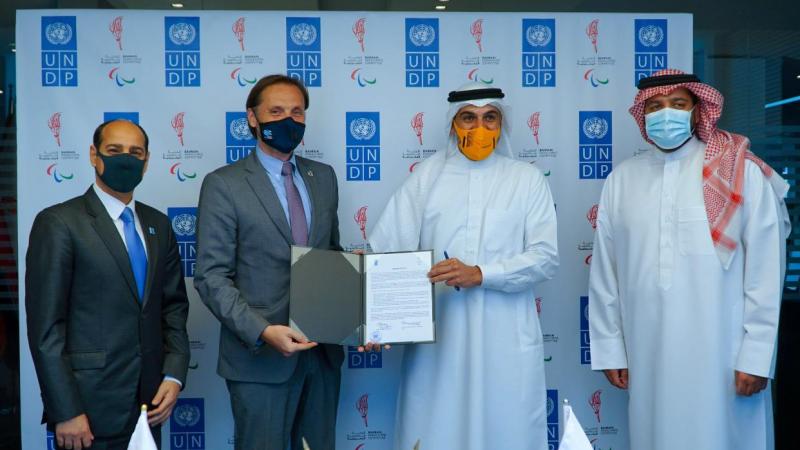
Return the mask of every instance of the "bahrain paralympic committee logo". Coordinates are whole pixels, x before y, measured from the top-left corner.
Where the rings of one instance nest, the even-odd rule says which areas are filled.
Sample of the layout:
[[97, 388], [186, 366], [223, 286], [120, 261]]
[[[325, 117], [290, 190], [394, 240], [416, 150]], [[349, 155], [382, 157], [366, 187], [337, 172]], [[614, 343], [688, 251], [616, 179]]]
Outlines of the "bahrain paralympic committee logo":
[[53, 178], [56, 183], [60, 183], [64, 181], [72, 180], [74, 177], [73, 173], [68, 174], [68, 175], [61, 172], [56, 168], [57, 164], [52, 164], [47, 167], [46, 172], [47, 175]]
[[118, 46], [119, 51], [123, 50], [122, 46], [123, 18], [122, 16], [118, 16], [113, 19], [109, 26], [109, 30], [114, 38]]
[[56, 111], [48, 120], [48, 126], [55, 140], [58, 147], [61, 147], [61, 113]]
[[262, 70], [260, 68], [250, 69], [250, 66], [263, 64], [263, 57], [257, 54], [245, 54], [246, 28], [245, 17], [239, 17], [231, 24], [231, 29], [236, 45], [237, 52], [223, 56], [222, 64], [226, 66], [236, 66], [232, 69], [228, 68], [226, 71], [230, 69], [229, 78], [235, 82], [239, 87], [248, 87], [256, 83], [258, 79], [257, 72]]
[[368, 411], [369, 407], [368, 402], [368, 395], [366, 393], [359, 397], [359, 398], [356, 402], [356, 408], [363, 420], [366, 428], [368, 426]]
[[471, 23], [470, 29], [470, 33], [473, 37], [476, 44], [480, 52], [482, 52], [482, 42], [481, 44], [483, 34], [483, 30], [482, 26], [483, 22], [483, 19], [478, 19]]
[[418, 139], [419, 145], [423, 145], [423, 133], [424, 123], [423, 119], [424, 115], [424, 112], [417, 112], [413, 117], [411, 121], [411, 127]]
[[589, 398], [588, 402], [594, 413], [599, 424], [601, 421], [601, 415], [600, 417], [601, 409], [601, 396], [602, 390], [596, 390]]
[[180, 112], [175, 115], [171, 121], [171, 125], [176, 134], [176, 135], [179, 140], [181, 146], [184, 146], [184, 138], [183, 140], [185, 126], [184, 121], [185, 112]]
[[100, 64], [106, 66], [112, 66], [107, 73], [107, 78], [113, 82], [118, 87], [123, 87], [136, 83], [136, 77], [130, 74], [130, 68], [141, 63], [141, 58], [136, 54], [129, 51], [123, 54], [123, 46], [124, 16], [117, 16], [111, 20], [108, 26], [108, 30], [113, 38], [117, 52], [106, 54], [100, 57]]
[[245, 17], [239, 17], [232, 26], [232, 31], [236, 39], [239, 43], [241, 51], [245, 51], [245, 47], [244, 43], [245, 37]]
[[599, 53], [598, 52], [598, 46], [597, 48], [599, 32], [598, 27], [599, 19], [594, 19], [589, 24], [586, 29], [586, 34], [593, 46], [595, 54]]
[[587, 220], [591, 226], [593, 230], [596, 229], [597, 225], [597, 220], [599, 204], [594, 204], [589, 210], [586, 215]]
[[364, 53], [365, 51], [364, 41], [366, 30], [366, 19], [364, 18], [357, 19], [352, 28], [353, 35], [354, 35], [357, 41], [360, 46], [361, 52]]
[[363, 239], [366, 240], [367, 238], [366, 234], [367, 216], [367, 212], [368, 206], [361, 206], [357, 211], [354, 216], [354, 221], [358, 226], [361, 233]]
[[539, 145], [539, 140], [540, 118], [540, 112], [535, 112], [530, 115], [527, 123], [529, 128], [531, 131], [537, 145]]
[[180, 167], [182, 163], [175, 163], [170, 167], [169, 172], [170, 174], [175, 176], [180, 182], [184, 182], [188, 180], [194, 180], [197, 176], [196, 172], [188, 172]]

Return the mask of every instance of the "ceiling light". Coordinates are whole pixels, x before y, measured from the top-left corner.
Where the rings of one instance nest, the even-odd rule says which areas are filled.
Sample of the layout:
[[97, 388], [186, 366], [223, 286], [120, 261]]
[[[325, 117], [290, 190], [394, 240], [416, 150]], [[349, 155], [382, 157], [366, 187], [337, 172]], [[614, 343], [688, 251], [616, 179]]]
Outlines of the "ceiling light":
[[4, 92], [4, 91], [0, 89], [0, 94], [1, 96]]
[[170, 3], [173, 8], [183, 8], [184, 6], [184, 4], [179, 2]]
[[446, 8], [446, 6], [444, 5], [436, 5], [435, 8], [437, 10], [445, 10]]

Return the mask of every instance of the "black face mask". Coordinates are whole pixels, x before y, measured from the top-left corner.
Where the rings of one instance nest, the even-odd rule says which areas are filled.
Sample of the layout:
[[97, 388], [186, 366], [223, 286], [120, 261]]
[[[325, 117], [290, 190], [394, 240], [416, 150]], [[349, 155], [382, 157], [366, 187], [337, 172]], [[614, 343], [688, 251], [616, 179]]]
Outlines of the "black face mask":
[[108, 187], [117, 192], [124, 193], [132, 192], [142, 179], [144, 171], [145, 160], [141, 160], [130, 154], [123, 154], [112, 156], [106, 156], [97, 151], [97, 156], [103, 161], [104, 167], [104, 171], [102, 175], [98, 174], [100, 178]]
[[279, 120], [268, 122], [259, 122], [259, 138], [268, 146], [282, 153], [287, 154], [292, 152], [301, 142], [303, 138], [305, 129], [305, 124], [296, 121], [290, 117]]

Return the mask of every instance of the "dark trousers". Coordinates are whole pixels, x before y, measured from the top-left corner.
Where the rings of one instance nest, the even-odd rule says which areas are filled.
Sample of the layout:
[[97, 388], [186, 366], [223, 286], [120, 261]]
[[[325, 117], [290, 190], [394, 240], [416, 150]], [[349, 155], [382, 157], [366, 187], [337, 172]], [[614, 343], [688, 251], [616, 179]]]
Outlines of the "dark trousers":
[[341, 373], [339, 368], [332, 368], [320, 347], [299, 353], [296, 369], [287, 382], [275, 384], [227, 381], [235, 426], [235, 450], [286, 450], [290, 442], [292, 450], [302, 450], [301, 438], [305, 438], [311, 448], [315, 450], [333, 450], [335, 446], [335, 429]]

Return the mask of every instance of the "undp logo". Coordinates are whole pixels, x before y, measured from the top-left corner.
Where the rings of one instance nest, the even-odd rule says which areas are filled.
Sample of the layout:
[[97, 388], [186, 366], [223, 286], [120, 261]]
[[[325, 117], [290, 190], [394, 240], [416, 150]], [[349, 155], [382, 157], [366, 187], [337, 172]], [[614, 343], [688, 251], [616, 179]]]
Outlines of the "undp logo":
[[665, 35], [664, 31], [660, 26], [652, 25], [648, 25], [639, 29], [638, 36], [639, 41], [643, 46], [648, 47], [656, 47], [660, 45], [663, 41]]
[[579, 116], [579, 179], [605, 179], [611, 171], [612, 167], [612, 120], [611, 111], [580, 111]]
[[604, 138], [607, 134], [609, 130], [609, 124], [604, 118], [595, 116], [596, 117], [591, 117], [585, 120], [584, 121], [582, 126], [583, 132], [588, 138], [593, 139], [600, 139]]
[[204, 414], [204, 398], [179, 398], [170, 418], [170, 450], [205, 450]]
[[172, 226], [174, 231], [177, 236], [182, 237], [194, 235], [196, 230], [196, 218], [194, 215], [186, 214], [179, 214], [173, 218], [172, 222]]
[[559, 430], [558, 397], [558, 390], [552, 389], [547, 389], [547, 432], [548, 448], [554, 449], [558, 448]]
[[229, 131], [231, 135], [235, 140], [239, 141], [248, 140], [252, 140], [252, 135], [249, 128], [249, 124], [246, 118], [240, 118], [231, 122], [229, 127]]
[[42, 75], [42, 86], [53, 87], [67, 86], [76, 87], [78, 83], [77, 32], [75, 16], [42, 16], [41, 21], [41, 53]]
[[45, 30], [45, 34], [47, 41], [54, 45], [62, 46], [68, 44], [73, 35], [73, 29], [71, 25], [61, 22], [56, 22], [48, 25]]
[[317, 40], [317, 29], [314, 25], [304, 22], [292, 26], [289, 32], [290, 39], [295, 45], [302, 46], [310, 46]]
[[376, 122], [371, 119], [361, 117], [354, 120], [350, 123], [350, 133], [356, 140], [365, 141], [372, 139], [376, 135], [377, 126]]
[[406, 53], [405, 57], [406, 69], [406, 87], [439, 87], [439, 25], [438, 18], [405, 18], [405, 29]]
[[168, 32], [168, 36], [172, 43], [179, 46], [187, 46], [192, 44], [195, 40], [197, 33], [196, 29], [192, 24], [184, 22], [181, 22], [170, 25]]
[[528, 27], [526, 31], [526, 38], [529, 44], [534, 47], [545, 47], [551, 42], [553, 33], [551, 27], [544, 25], [538, 24], [533, 26]]
[[655, 72], [667, 67], [668, 61], [668, 23], [666, 19], [635, 19], [634, 30], [634, 45], [635, 49], [634, 62], [635, 77], [634, 82], [637, 84], [639, 79], [650, 76]]
[[579, 321], [580, 337], [580, 361], [583, 366], [591, 363], [589, 325], [588, 296], [581, 296], [579, 300], [579, 309], [580, 317]]
[[380, 181], [380, 121], [378, 112], [346, 112], [346, 165], [348, 181]]
[[409, 38], [414, 46], [421, 47], [429, 47], [434, 43], [436, 36], [436, 31], [433, 26], [423, 23], [412, 26], [409, 30]]

